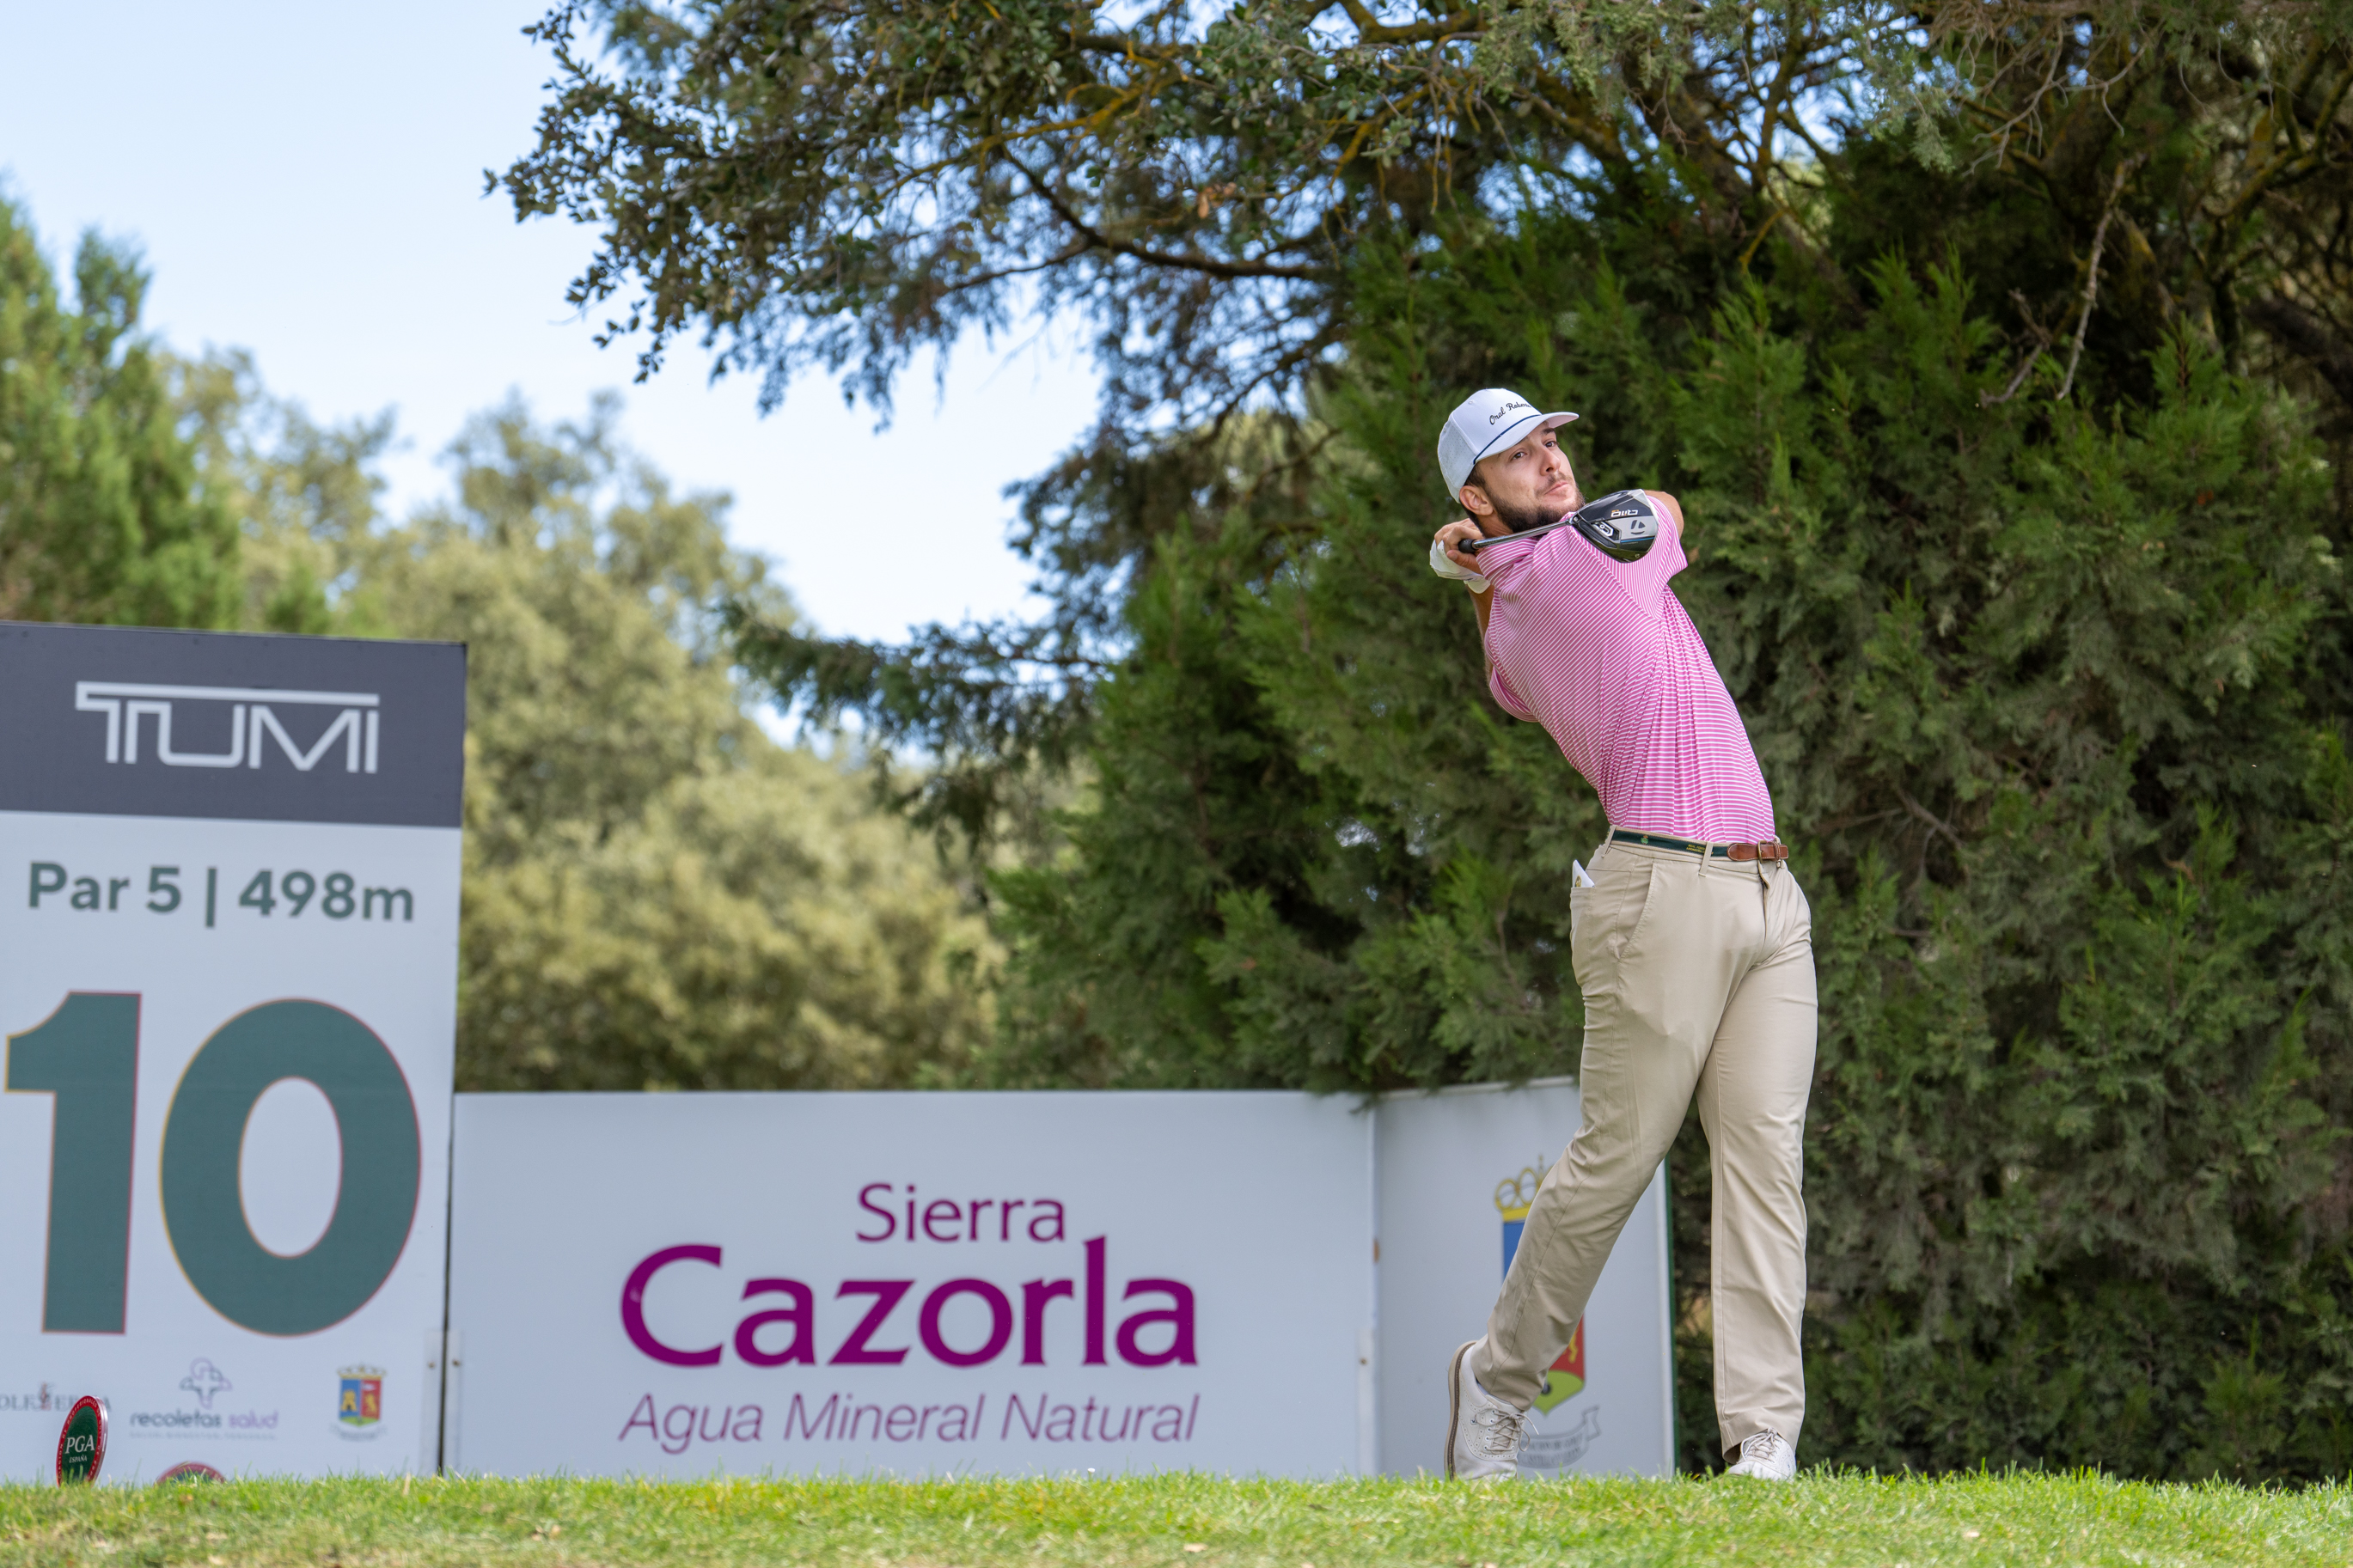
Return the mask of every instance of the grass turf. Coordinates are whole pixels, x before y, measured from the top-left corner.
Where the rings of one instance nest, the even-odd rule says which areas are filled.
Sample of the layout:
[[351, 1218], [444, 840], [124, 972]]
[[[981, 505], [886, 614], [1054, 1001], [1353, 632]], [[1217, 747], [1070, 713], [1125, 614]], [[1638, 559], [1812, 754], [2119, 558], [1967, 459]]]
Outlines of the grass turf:
[[891, 1565], [1166, 1565], [1169, 1568], [1331, 1568], [1394, 1563], [1430, 1568], [1555, 1568], [1558, 1565], [1725, 1563], [1813, 1564], [2344, 1563], [2353, 1557], [2353, 1489], [2336, 1486], [2290, 1492], [2127, 1483], [2093, 1476], [2011, 1475], [1924, 1479], [1815, 1475], [1783, 1487], [1733, 1479], [1552, 1481], [1488, 1489], [1426, 1481], [1282, 1482], [1174, 1475], [1137, 1479], [902, 1482], [757, 1480], [670, 1483], [559, 1479], [274, 1480], [79, 1489], [0, 1486], [0, 1563], [660, 1564], [757, 1563]]

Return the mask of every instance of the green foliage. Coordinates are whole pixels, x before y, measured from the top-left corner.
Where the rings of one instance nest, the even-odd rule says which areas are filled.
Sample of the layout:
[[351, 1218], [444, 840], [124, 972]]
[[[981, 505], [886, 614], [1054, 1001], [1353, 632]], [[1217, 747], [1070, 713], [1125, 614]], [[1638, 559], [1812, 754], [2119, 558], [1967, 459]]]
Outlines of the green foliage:
[[1585, 1568], [1764, 1560], [1798, 1568], [1881, 1568], [1889, 1563], [2227, 1564], [2239, 1568], [2340, 1564], [2353, 1500], [2340, 1484], [2289, 1491], [2127, 1483], [2094, 1476], [1966, 1475], [1935, 1480], [1814, 1472], [1784, 1486], [1723, 1479], [1579, 1479], [1485, 1489], [1428, 1479], [1282, 1480], [1171, 1473], [1132, 1476], [896, 1480], [732, 1477], [693, 1481], [561, 1478], [350, 1478], [143, 1486], [0, 1487], [0, 1530], [15, 1563], [227, 1562], [262, 1564], [364, 1561], [391, 1568], [593, 1563], [655, 1568], [792, 1563], [887, 1568], [952, 1562], [979, 1568], [1230, 1568], [1239, 1563], [1396, 1564], [1539, 1563]]
[[319, 426], [297, 405], [269, 396], [248, 353], [235, 350], [176, 365], [179, 400], [207, 479], [236, 515], [240, 533], [245, 627], [292, 633], [382, 636], [389, 631], [370, 598], [351, 595], [348, 569], [381, 522], [377, 505], [385, 485], [372, 466], [393, 445], [395, 422], [390, 411], [339, 427]]
[[239, 589], [237, 527], [221, 498], [203, 482], [197, 454], [180, 431], [168, 364], [138, 328], [147, 279], [133, 251], [86, 234], [76, 255], [73, 304], [60, 299], [57, 279], [23, 210], [0, 198], [0, 618], [206, 627], [234, 624]]
[[459, 1059], [464, 1088], [818, 1088], [909, 1085], [950, 1070], [988, 1036], [995, 947], [927, 847], [833, 763], [771, 742], [748, 717], [712, 606], [728, 599], [789, 625], [791, 607], [758, 563], [726, 545], [723, 496], [681, 496], [617, 447], [608, 405], [584, 424], [543, 432], [513, 407], [479, 420], [455, 450], [456, 500], [394, 528], [380, 516], [375, 462], [392, 440], [390, 416], [327, 429], [266, 395], [245, 355], [178, 362], [137, 331], [145, 277], [129, 252], [85, 238], [69, 309], [20, 211], [0, 202], [0, 616], [459, 639], [470, 644], [470, 721]]
[[[1271, 525], [1247, 507], [1160, 549], [1129, 604], [1132, 658], [1097, 689], [1095, 801], [1071, 820], [1068, 860], [1006, 879], [1005, 929], [1017, 946], [998, 1073], [1109, 1082], [1255, 1082], [1373, 1088], [1573, 1069], [1581, 1018], [1567, 957], [1568, 866], [1603, 830], [1595, 802], [1538, 729], [1504, 721], [1484, 694], [1470, 606], [1421, 564], [1423, 542], [1452, 510], [1430, 473], [1429, 434], [1462, 387], [1498, 382], [1586, 414], [1574, 440], [1588, 491], [1641, 482], [1683, 497], [1694, 563], [1677, 584], [1745, 713], [1813, 902], [1824, 1011], [1807, 1175], [1814, 1222], [1808, 1453], [1874, 1468], [2086, 1464], [2157, 1476], [2342, 1474], [2353, 1254], [2347, 1238], [2353, 1005], [2343, 894], [2348, 601], [2329, 469], [2292, 399], [2228, 371], [2206, 339], [2177, 330], [2138, 367], [2147, 403], [2055, 402], [2056, 367], [2002, 399], [2013, 363], [1951, 265], [1858, 264], [1872, 308], [1853, 310], [1801, 270], [1745, 282], [1700, 320], [1577, 226], [1531, 221], [1523, 235], [1366, 274], [1359, 293], [1377, 313], [1324, 414], [1340, 443], [1306, 513]], [[1673, 1158], [1689, 1461], [1706, 1454], [1706, 1163], [1694, 1125]]]
[[1118, 679], [1106, 682], [1095, 750], [1094, 809], [1066, 819], [1071, 847], [1062, 866], [1004, 871], [994, 882], [1008, 929], [1023, 934], [1035, 961], [1022, 969], [1018, 994], [1026, 1021], [1010, 1031], [988, 1067], [993, 1081], [1186, 1085], [1289, 1083], [1312, 1061], [1311, 1081], [1338, 1083], [1333, 1040], [1314, 1028], [1276, 1038], [1230, 1029], [1224, 989], [1195, 949], [1219, 929], [1220, 895], [1237, 896], [1261, 922], [1284, 915], [1314, 922], [1320, 911], [1298, 845], [1313, 829], [1313, 795], [1230, 643], [1236, 577], [1228, 551], [1172, 537], [1127, 608], [1142, 646]]
[[[2325, 1475], [2344, 1468], [2353, 943], [2337, 889], [2348, 816], [2344, 468], [2353, 437], [2353, 61], [2344, 5], [1591, 7], [902, 7], [702, 0], [678, 8], [560, 6], [542, 27], [564, 72], [537, 150], [504, 176], [519, 206], [596, 224], [601, 248], [575, 299], [643, 289], [627, 327], [709, 331], [738, 366], [843, 368], [878, 400], [912, 345], [1005, 321], [1017, 286], [1098, 326], [1108, 390], [1103, 430], [1029, 490], [1018, 545], [1040, 562], [1054, 613], [1038, 627], [932, 628], [904, 650], [834, 645], [737, 614], [745, 661], [784, 691], [943, 760], [918, 807], [981, 844], [1039, 774], [1073, 761], [1090, 793], [1058, 853], [996, 882], [1014, 956], [991, 1081], [1397, 1086], [1571, 1068], [1581, 1020], [1567, 959], [1567, 871], [1603, 824], [1544, 735], [1501, 721], [1481, 689], [1469, 607], [1421, 571], [1422, 542], [1451, 511], [1430, 475], [1430, 435], [1462, 391], [1502, 383], [1589, 415], [1572, 437], [1593, 491], [1641, 482], [1683, 495], [1694, 559], [1679, 585], [1746, 718], [1814, 900], [1825, 1010], [1809, 1176], [1815, 1215], [1811, 1453], [1883, 1466], [2098, 1463], [2145, 1475]], [[1704, 1162], [1676, 1156], [1686, 1401], [1704, 1400]]]
[[[1752, 5], [1441, 5], [961, 0], [913, 6], [865, 0], [558, 0], [530, 31], [554, 57], [537, 145], [496, 178], [522, 216], [562, 214], [596, 230], [596, 252], [569, 291], [575, 305], [612, 307], [607, 341], [644, 331], [643, 368], [698, 332], [725, 367], [765, 372], [771, 401], [805, 368], [836, 371], [881, 406], [915, 349], [1002, 328], [1031, 303], [1088, 317], [1106, 378], [1104, 449], [1135, 455], [1149, 432], [1227, 418], [1265, 391], [1301, 392], [1367, 317], [1350, 280], [1366, 245], [1414, 244], [1534, 205], [1577, 200], [1595, 171], [1611, 185], [1672, 180], [1686, 199], [1684, 242], [1724, 268], [1743, 264], [1777, 224], [1799, 233], [1851, 132], [1882, 141], [1940, 172], [1997, 160], [2035, 187], [2025, 206], [2065, 218], [2079, 247], [2113, 230], [2111, 292], [2145, 328], [2183, 308], [2205, 315], [2235, 353], [2248, 318], [2290, 353], [2353, 390], [2345, 293], [2353, 260], [2337, 223], [2353, 183], [2348, 7], [2248, 5], [2232, 0], [2080, 0], [2072, 5], [1790, 0]], [[2031, 289], [2020, 320], [2048, 347], [2066, 328], [2046, 289]], [[2055, 288], [2073, 296], [2083, 270], [2072, 256]]]
[[712, 606], [732, 598], [788, 623], [792, 609], [760, 562], [726, 544], [723, 495], [681, 495], [617, 443], [617, 403], [600, 400], [584, 422], [540, 427], [515, 404], [477, 417], [450, 452], [455, 496], [396, 526], [380, 517], [372, 463], [390, 439], [389, 418], [324, 429], [262, 393], [248, 362], [231, 356], [184, 368], [182, 390], [206, 471], [233, 503], [245, 535], [248, 623], [278, 629], [465, 641], [469, 657], [469, 715], [458, 1075], [464, 1089], [806, 1089], [912, 1086], [950, 1070], [988, 1036], [995, 947], [931, 849], [837, 764], [772, 742], [748, 716]]
[[357, 565], [355, 595], [402, 633], [468, 642], [470, 701], [460, 1030], [461, 1079], [470, 1088], [828, 1088], [906, 1086], [955, 1060], [987, 1032], [987, 939], [920, 839], [871, 806], [860, 785], [811, 753], [777, 747], [746, 718], [707, 607], [723, 595], [753, 598], [789, 613], [756, 563], [724, 544], [720, 497], [672, 495], [659, 476], [614, 451], [607, 404], [587, 424], [539, 431], [513, 406], [477, 420], [453, 451], [458, 500], [371, 539]]

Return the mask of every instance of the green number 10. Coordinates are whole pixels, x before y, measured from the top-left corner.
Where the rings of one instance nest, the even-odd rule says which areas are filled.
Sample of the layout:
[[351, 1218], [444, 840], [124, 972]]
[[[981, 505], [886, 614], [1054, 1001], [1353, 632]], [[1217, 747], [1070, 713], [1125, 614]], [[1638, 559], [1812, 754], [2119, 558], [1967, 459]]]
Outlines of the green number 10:
[[137, 994], [74, 993], [43, 1024], [9, 1040], [5, 1088], [55, 1094], [43, 1314], [43, 1331], [121, 1332], [127, 1285], [139, 1002]]
[[[250, 1331], [285, 1337], [315, 1332], [348, 1317], [375, 1295], [397, 1262], [414, 1223], [422, 1155], [414, 1101], [396, 1058], [370, 1029], [350, 1014], [319, 1002], [270, 1002], [233, 1017], [207, 1039], [187, 1067], [167, 1112], [161, 1164], [161, 1197], [168, 1236], [185, 1278], [216, 1310]], [[47, 1021], [9, 1040], [5, 1088], [55, 1095], [43, 1314], [43, 1331], [121, 1333], [125, 1327], [140, 998], [136, 994], [73, 993]], [[245, 1124], [263, 1091], [286, 1078], [309, 1080], [325, 1095], [338, 1122], [343, 1175], [327, 1228], [309, 1250], [288, 1258], [264, 1248], [246, 1220], [238, 1176]]]

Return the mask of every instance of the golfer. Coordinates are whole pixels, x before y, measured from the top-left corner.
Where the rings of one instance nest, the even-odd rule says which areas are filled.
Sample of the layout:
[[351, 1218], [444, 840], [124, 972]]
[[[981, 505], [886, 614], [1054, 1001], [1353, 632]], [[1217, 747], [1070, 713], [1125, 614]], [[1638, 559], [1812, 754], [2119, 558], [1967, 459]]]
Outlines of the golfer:
[[[1490, 388], [1470, 397], [1448, 418], [1437, 449], [1446, 481], [1469, 514], [1434, 536], [1432, 569], [1470, 584], [1482, 629], [1491, 692], [1513, 716], [1542, 724], [1599, 796], [1610, 830], [1571, 894], [1572, 960], [1585, 1004], [1580, 1128], [1539, 1187], [1484, 1336], [1458, 1349], [1451, 1364], [1446, 1474], [1473, 1479], [1514, 1476], [1524, 1419], [1548, 1368], [1569, 1341], [1621, 1227], [1664, 1156], [1695, 1093], [1711, 1154], [1715, 1386], [1722, 1445], [1732, 1473], [1784, 1480], [1792, 1476], [1804, 1408], [1799, 1326], [1807, 1277], [1800, 1142], [1815, 1054], [1817, 1002], [1809, 908], [1776, 834], [1771, 801], [1738, 711], [1669, 581], [1685, 565], [1684, 521], [1674, 497], [1634, 489], [1587, 507], [1556, 433], [1577, 415], [1541, 412], [1509, 392]], [[1465, 552], [1463, 542], [1545, 530]]]

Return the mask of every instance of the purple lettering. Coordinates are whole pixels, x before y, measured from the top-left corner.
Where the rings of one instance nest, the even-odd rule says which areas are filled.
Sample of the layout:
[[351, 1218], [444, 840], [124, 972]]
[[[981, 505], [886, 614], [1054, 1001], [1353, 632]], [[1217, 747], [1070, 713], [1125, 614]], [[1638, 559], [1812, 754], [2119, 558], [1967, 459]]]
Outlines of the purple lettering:
[[856, 1238], [863, 1242], [876, 1242], [887, 1240], [896, 1232], [896, 1217], [888, 1210], [871, 1203], [869, 1195], [876, 1190], [892, 1191], [892, 1184], [873, 1183], [860, 1189], [859, 1195], [860, 1206], [882, 1219], [886, 1228], [881, 1235], [870, 1236], [861, 1231], [856, 1233]]
[[1072, 1440], [1078, 1413], [1067, 1404], [1052, 1406], [1053, 1412], [1046, 1423], [1045, 1436], [1049, 1441], [1066, 1442]]
[[1085, 1329], [1084, 1365], [1107, 1365], [1104, 1354], [1106, 1238], [1100, 1237], [1085, 1241], [1085, 1292], [1083, 1304]]
[[617, 1440], [625, 1441], [629, 1432], [641, 1425], [647, 1429], [650, 1437], [659, 1442], [659, 1427], [656, 1422], [654, 1405], [649, 1393], [642, 1397]]
[[[1137, 1366], [1157, 1366], [1178, 1363], [1197, 1365], [1195, 1348], [1195, 1299], [1192, 1288], [1179, 1281], [1158, 1279], [1140, 1279], [1128, 1282], [1123, 1299], [1133, 1299], [1142, 1293], [1162, 1293], [1171, 1298], [1171, 1308], [1134, 1312], [1121, 1324], [1117, 1336], [1117, 1348], [1124, 1361]], [[1163, 1351], [1146, 1352], [1140, 1346], [1140, 1333], [1146, 1326], [1166, 1322], [1172, 1326], [1172, 1340]]]
[[[794, 1363], [816, 1364], [816, 1343], [813, 1294], [809, 1287], [797, 1279], [757, 1279], [746, 1283], [742, 1295], [746, 1300], [762, 1294], [784, 1294], [793, 1305], [747, 1315], [737, 1326], [733, 1341], [738, 1356], [749, 1364], [765, 1367]], [[758, 1331], [770, 1323], [787, 1323], [794, 1326], [793, 1337], [782, 1349], [773, 1352], [762, 1351], [755, 1341]]]
[[702, 1419], [697, 1427], [697, 1435], [705, 1442], [723, 1440], [726, 1437], [729, 1423], [733, 1414], [733, 1406], [723, 1407], [718, 1424], [717, 1433], [707, 1430], [711, 1424], [708, 1414], [708, 1407], [704, 1407]]
[[906, 1239], [912, 1244], [917, 1239], [916, 1224], [916, 1204], [913, 1196], [914, 1187], [910, 1184], [906, 1213]]
[[885, 1422], [883, 1435], [892, 1442], [904, 1442], [913, 1436], [917, 1416], [913, 1406], [902, 1405], [891, 1408]]
[[981, 1211], [987, 1207], [995, 1205], [996, 1200], [970, 1200], [968, 1205], [970, 1216], [970, 1226], [966, 1239], [977, 1241], [981, 1222]]
[[[919, 1315], [920, 1340], [928, 1352], [943, 1363], [962, 1367], [976, 1365], [995, 1359], [1006, 1347], [1013, 1330], [1013, 1310], [1006, 1296], [992, 1282], [968, 1278], [950, 1280], [934, 1289], [925, 1299]], [[979, 1350], [965, 1353], [950, 1348], [940, 1332], [940, 1319], [946, 1303], [961, 1293], [977, 1296], [987, 1305], [992, 1323], [987, 1342]]]
[[1044, 1365], [1045, 1308], [1051, 1300], [1074, 1298], [1075, 1283], [1067, 1279], [1050, 1281], [1039, 1279], [1023, 1284], [1024, 1312], [1022, 1365]]
[[780, 1439], [789, 1441], [794, 1437], [796, 1425], [799, 1426], [801, 1436], [813, 1439], [819, 1436], [821, 1431], [828, 1436], [836, 1416], [839, 1395], [829, 1396], [823, 1406], [813, 1415], [805, 1407], [802, 1395], [797, 1393], [792, 1395], [780, 1436]]
[[[673, 1455], [682, 1453], [691, 1442], [697, 1412], [696, 1407], [682, 1405], [673, 1406], [663, 1415], [662, 1437], [677, 1442], [674, 1448], [667, 1439], [661, 1445], [663, 1450]], [[685, 1418], [682, 1426], [676, 1426], [675, 1419], [681, 1416]]]
[[1000, 1435], [1000, 1441], [1008, 1437], [1011, 1426], [1015, 1419], [1020, 1419], [1031, 1440], [1037, 1440], [1040, 1434], [1040, 1425], [1047, 1411], [1046, 1395], [1041, 1392], [1039, 1400], [1037, 1418], [1033, 1420], [1025, 1409], [1018, 1394], [1008, 1395], [1008, 1408]]
[[[742, 1408], [730, 1435], [733, 1441], [759, 1441], [764, 1416], [761, 1406], [748, 1405]], [[744, 1429], [746, 1420], [751, 1426], [748, 1433]]]
[[1090, 1396], [1086, 1401], [1082, 1414], [1082, 1417], [1079, 1435], [1082, 1440], [1091, 1439], [1093, 1435], [1092, 1430], [1096, 1408], [1094, 1400]]
[[658, 1341], [646, 1326], [643, 1311], [643, 1295], [655, 1274], [675, 1261], [692, 1260], [717, 1266], [722, 1262], [722, 1249], [716, 1246], [689, 1245], [659, 1249], [640, 1261], [628, 1278], [621, 1298], [620, 1310], [623, 1326], [631, 1342], [643, 1353], [663, 1363], [682, 1366], [713, 1365], [720, 1361], [723, 1346], [714, 1346], [706, 1351], [678, 1351]]
[[882, 1432], [882, 1411], [879, 1404], [858, 1407], [849, 1414], [848, 1425], [841, 1436], [848, 1440], [856, 1440], [860, 1426], [865, 1415], [871, 1414], [875, 1418], [873, 1436], [880, 1437]]
[[963, 1216], [958, 1205], [951, 1200], [934, 1200], [923, 1209], [923, 1233], [926, 1237], [936, 1242], [961, 1240], [961, 1234], [954, 1230], [946, 1237], [940, 1236], [934, 1227], [944, 1210], [947, 1220], [952, 1226], [961, 1224]]
[[1178, 1439], [1181, 1435], [1185, 1418], [1184, 1408], [1173, 1405], [1160, 1406], [1151, 1434], [1154, 1440], [1166, 1442]]
[[[919, 1420], [915, 1436], [919, 1441], [924, 1436], [931, 1415], [939, 1410], [941, 1406], [931, 1405], [923, 1407]], [[944, 1431], [945, 1421], [942, 1424]]]
[[1061, 1241], [1065, 1239], [1063, 1205], [1058, 1200], [1048, 1198], [1034, 1201], [1030, 1205], [1043, 1209], [1050, 1206], [1052, 1212], [1050, 1218], [1052, 1235], [1040, 1235], [1039, 1226], [1048, 1222], [1049, 1216], [1043, 1214], [1033, 1215], [1029, 1222], [1029, 1232], [1032, 1240], [1042, 1243]]
[[1001, 1211], [1000, 1240], [1009, 1241], [1009, 1227], [1013, 1220], [1013, 1210], [1028, 1205], [1026, 1200], [1006, 1200], [1000, 1205]]
[[830, 1360], [831, 1364], [899, 1364], [904, 1361], [908, 1349], [885, 1350], [869, 1348], [869, 1341], [912, 1287], [913, 1280], [843, 1280], [837, 1292], [837, 1300], [860, 1294], [874, 1297], [876, 1301]]

